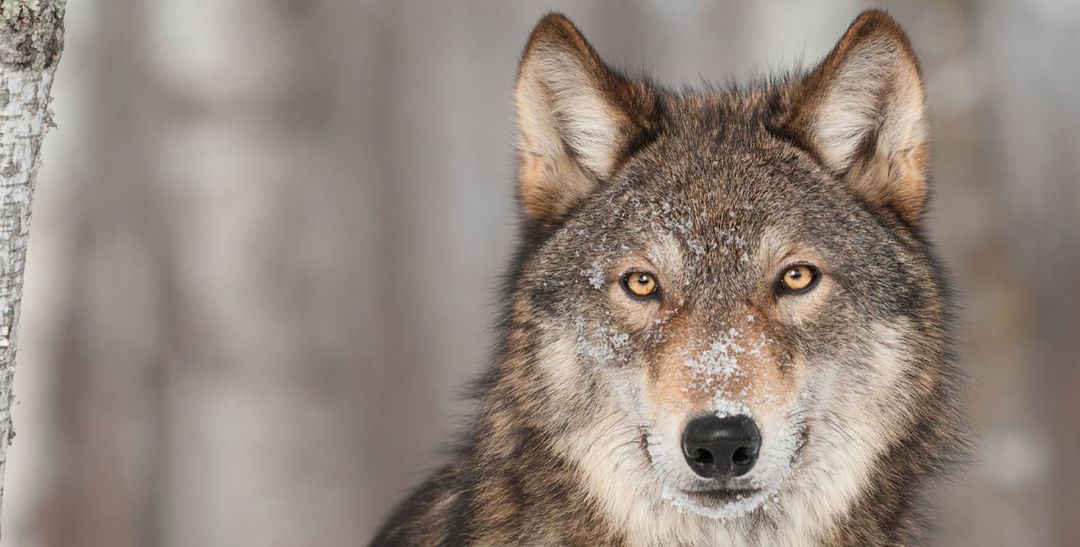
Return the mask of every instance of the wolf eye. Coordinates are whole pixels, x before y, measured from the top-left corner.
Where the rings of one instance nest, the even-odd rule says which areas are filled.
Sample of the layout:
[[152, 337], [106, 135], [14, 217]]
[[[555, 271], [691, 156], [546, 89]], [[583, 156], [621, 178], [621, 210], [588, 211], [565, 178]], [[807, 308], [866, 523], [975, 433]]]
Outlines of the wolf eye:
[[820, 277], [820, 273], [813, 265], [801, 264], [787, 268], [782, 274], [778, 286], [778, 292], [781, 294], [799, 294], [807, 292], [814, 287]]
[[653, 274], [647, 272], [637, 271], [631, 271], [623, 275], [620, 281], [622, 287], [627, 294], [633, 298], [638, 299], [644, 299], [653, 297], [658, 294], [659, 286]]

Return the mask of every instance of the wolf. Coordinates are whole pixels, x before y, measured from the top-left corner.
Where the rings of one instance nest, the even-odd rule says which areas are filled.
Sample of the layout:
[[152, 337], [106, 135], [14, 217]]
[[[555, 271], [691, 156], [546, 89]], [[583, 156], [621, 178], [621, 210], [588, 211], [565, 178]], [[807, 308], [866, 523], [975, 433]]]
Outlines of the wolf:
[[539, 20], [522, 53], [514, 94], [518, 140], [517, 190], [522, 218], [521, 246], [507, 278], [506, 303], [493, 363], [476, 388], [477, 411], [447, 464], [395, 510], [371, 545], [911, 545], [928, 541], [934, 484], [959, 462], [965, 446], [959, 370], [953, 352], [953, 313], [946, 275], [926, 234], [928, 126], [923, 77], [909, 41], [897, 22], [879, 10], [860, 14], [832, 50], [814, 67], [736, 87], [671, 90], [608, 67], [569, 19], [555, 12]]

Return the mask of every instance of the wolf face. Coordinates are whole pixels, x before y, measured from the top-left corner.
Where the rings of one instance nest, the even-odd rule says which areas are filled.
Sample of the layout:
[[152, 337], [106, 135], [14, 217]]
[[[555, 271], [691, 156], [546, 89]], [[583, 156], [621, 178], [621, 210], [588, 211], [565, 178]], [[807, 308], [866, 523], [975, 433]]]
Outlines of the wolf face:
[[927, 194], [926, 123], [922, 78], [907, 39], [890, 17], [874, 11], [861, 15], [817, 68], [741, 89], [669, 91], [609, 69], [566, 17], [554, 14], [541, 19], [524, 50], [515, 91], [518, 138], [518, 188], [526, 235], [509, 280], [509, 302], [492, 368], [479, 386], [477, 416], [452, 461], [398, 510], [374, 544], [681, 545], [887, 545], [921, 543], [927, 479], [950, 465], [962, 444], [950, 347], [948, 294], [921, 225]]
[[[913, 428], [924, 427], [947, 360], [946, 298], [920, 225], [926, 197], [926, 118], [922, 80], [907, 38], [891, 19], [877, 11], [860, 16], [825, 60], [809, 74], [742, 89], [671, 92], [609, 70], [569, 20], [554, 14], [539, 22], [524, 52], [516, 90], [519, 142], [519, 193], [530, 236], [512, 292], [511, 345], [528, 358], [519, 363], [534, 398], [530, 403], [558, 447], [577, 463], [596, 500], [611, 516], [631, 526], [636, 514], [674, 507], [673, 525], [695, 515], [741, 530], [768, 519], [802, 520], [806, 529], [823, 528], [858, 502], [877, 464]], [[933, 465], [940, 454], [909, 454]]]

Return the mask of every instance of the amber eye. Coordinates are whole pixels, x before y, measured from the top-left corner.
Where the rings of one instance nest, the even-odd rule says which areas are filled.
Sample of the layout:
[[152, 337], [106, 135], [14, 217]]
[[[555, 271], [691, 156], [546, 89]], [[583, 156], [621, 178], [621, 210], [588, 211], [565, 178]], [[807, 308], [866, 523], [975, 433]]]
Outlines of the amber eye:
[[632, 271], [623, 275], [621, 279], [621, 285], [628, 295], [637, 299], [643, 299], [652, 297], [658, 294], [659, 286], [654, 276], [648, 272]]
[[786, 269], [782, 274], [779, 288], [781, 293], [790, 294], [804, 293], [811, 289], [817, 282], [820, 276], [819, 272], [814, 266], [802, 264], [793, 266]]

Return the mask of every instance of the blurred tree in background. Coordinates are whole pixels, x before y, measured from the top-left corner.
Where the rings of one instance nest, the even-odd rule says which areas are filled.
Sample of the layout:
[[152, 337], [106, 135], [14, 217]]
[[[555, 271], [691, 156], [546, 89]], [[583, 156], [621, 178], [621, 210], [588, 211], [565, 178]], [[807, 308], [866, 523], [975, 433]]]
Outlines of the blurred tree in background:
[[63, 31], [64, 3], [50, 0], [29, 1], [6, 1], [0, 7], [0, 297], [0, 497], [3, 493], [3, 481], [9, 443], [15, 436], [11, 415], [21, 304], [34, 189], [38, 172], [44, 135], [53, 124], [49, 106], [52, 84], [63, 47]]

